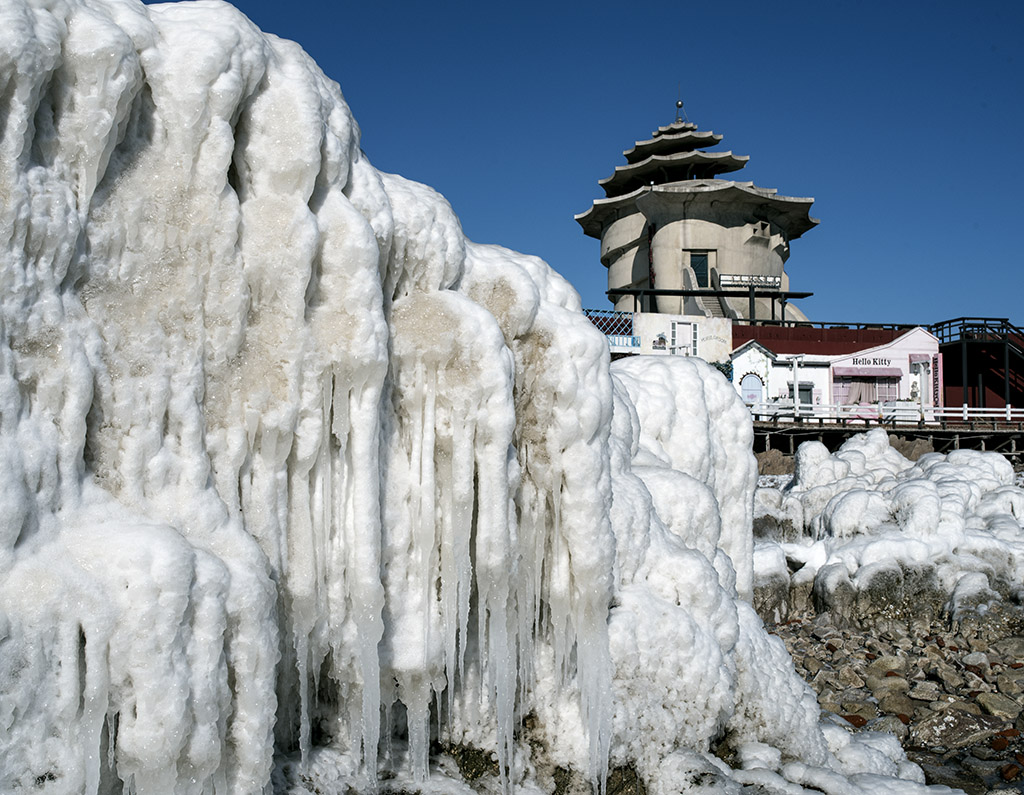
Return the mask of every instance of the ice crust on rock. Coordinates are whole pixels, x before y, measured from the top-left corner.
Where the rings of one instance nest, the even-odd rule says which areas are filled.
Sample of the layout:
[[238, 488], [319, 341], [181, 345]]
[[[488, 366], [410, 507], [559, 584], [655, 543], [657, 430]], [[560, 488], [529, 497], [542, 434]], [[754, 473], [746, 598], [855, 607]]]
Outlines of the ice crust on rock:
[[[548, 792], [556, 765], [601, 785], [608, 763], [635, 765], [651, 792], [737, 792], [745, 775], [709, 753], [716, 740], [744, 749], [768, 791], [801, 792], [800, 782], [851, 792], [851, 775], [883, 775], [892, 792], [917, 792], [899, 749], [838, 754], [809, 692], [746, 602], [752, 586], [751, 515], [755, 472], [747, 413], [718, 372], [694, 360], [610, 364], [605, 340], [582, 315], [576, 292], [540, 259], [467, 241], [449, 204], [430, 188], [375, 170], [359, 149], [359, 130], [339, 90], [297, 45], [262, 33], [233, 7], [212, 1], [145, 6], [132, 0], [9, 0], [0, 5], [0, 698], [0, 790], [63, 793], [217, 793], [374, 791], [384, 769], [396, 787], [452, 793], [469, 789], [447, 757], [432, 757], [431, 742], [494, 753], [497, 788]], [[1019, 504], [1008, 492], [975, 501], [992, 523]], [[970, 489], [940, 494], [943, 501], [976, 499]], [[869, 747], [852, 735], [842, 748]]]
[[890, 446], [886, 431], [878, 429], [852, 437], [832, 454], [819, 442], [805, 442], [796, 450], [796, 473], [785, 489], [765, 488], [756, 492], [755, 513], [776, 525], [792, 527], [800, 537], [790, 540], [760, 539], [754, 558], [758, 564], [757, 581], [763, 583], [780, 577], [795, 584], [812, 582], [816, 594], [827, 604], [843, 591], [854, 595], [881, 588], [898, 601], [900, 592], [910, 599], [920, 599], [924, 591], [945, 603], [938, 605], [957, 619], [967, 610], [985, 610], [1001, 601], [1021, 602], [1024, 577], [1024, 489], [1017, 485], [1010, 462], [997, 453], [968, 450], [926, 454], [913, 463]]

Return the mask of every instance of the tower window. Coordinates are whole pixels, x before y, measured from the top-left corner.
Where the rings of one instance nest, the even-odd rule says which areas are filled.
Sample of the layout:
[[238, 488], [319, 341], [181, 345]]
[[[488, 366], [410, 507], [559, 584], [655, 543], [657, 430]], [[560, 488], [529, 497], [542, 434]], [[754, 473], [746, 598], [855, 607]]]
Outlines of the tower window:
[[693, 272], [696, 284], [698, 288], [707, 288], [709, 285], [708, 252], [690, 252], [690, 266]]

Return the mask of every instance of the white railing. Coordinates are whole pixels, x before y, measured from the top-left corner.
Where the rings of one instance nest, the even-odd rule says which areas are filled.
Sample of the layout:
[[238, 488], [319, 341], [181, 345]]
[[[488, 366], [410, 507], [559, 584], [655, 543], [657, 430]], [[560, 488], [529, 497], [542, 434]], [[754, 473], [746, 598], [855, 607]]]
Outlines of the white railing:
[[959, 407], [944, 407], [932, 409], [937, 420], [990, 421], [1019, 422], [1024, 421], [1024, 408], [1014, 408], [1010, 406], [999, 408], [974, 408], [966, 406]]
[[792, 399], [751, 404], [749, 408], [755, 421], [809, 422], [819, 424], [918, 424], [1001, 423], [1024, 423], [1024, 408], [1016, 408], [1009, 406], [998, 408], [944, 407], [923, 406], [917, 403], [906, 401], [897, 401], [881, 404], [847, 405], [817, 404], [802, 404], [794, 408]]

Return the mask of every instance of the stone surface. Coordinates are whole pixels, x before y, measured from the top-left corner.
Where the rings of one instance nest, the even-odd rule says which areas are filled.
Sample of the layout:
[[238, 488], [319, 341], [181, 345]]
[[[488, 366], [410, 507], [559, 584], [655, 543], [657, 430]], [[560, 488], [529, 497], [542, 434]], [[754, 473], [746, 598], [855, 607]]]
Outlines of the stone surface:
[[1012, 658], [1007, 662], [1020, 661], [1024, 662], [1024, 636], [1017, 636], [999, 640], [991, 645], [992, 650], [1004, 658]]
[[987, 668], [989, 664], [988, 654], [976, 651], [965, 655], [962, 657], [961, 661], [965, 666], [970, 665]]
[[[1019, 642], [1023, 643], [1022, 622], [996, 616], [992, 621], [960, 622], [954, 631], [941, 620], [914, 620], [869, 632], [838, 622], [833, 615], [800, 613], [773, 629], [789, 647], [797, 670], [818, 693], [821, 708], [846, 717], [854, 731], [889, 731], [903, 744], [909, 758], [922, 766], [928, 783], [957, 787], [970, 795], [985, 795], [996, 792], [1024, 792], [1024, 740], [1019, 729], [1024, 729], [1024, 657], [1017, 656]], [[859, 677], [864, 686], [855, 688]]]
[[910, 699], [905, 696], [893, 693], [879, 698], [878, 703], [878, 708], [881, 712], [893, 715], [904, 714], [912, 714], [915, 709], [915, 703]]
[[870, 663], [867, 667], [866, 671], [868, 675], [883, 677], [890, 671], [894, 671], [900, 673], [906, 670], [907, 664], [907, 656], [886, 655], [878, 658]]
[[923, 681], [915, 684], [907, 693], [909, 698], [927, 702], [932, 702], [937, 700], [940, 695], [940, 689], [938, 683], [931, 681]]
[[913, 743], [923, 746], [940, 746], [952, 749], [968, 747], [983, 742], [1008, 726], [1006, 721], [992, 716], [984, 715], [975, 715], [960, 709], [947, 709], [917, 724], [910, 732], [910, 738]]
[[906, 738], [909, 733], [909, 727], [894, 714], [892, 715], [884, 715], [878, 718], [868, 722], [865, 728], [872, 731], [886, 732], [894, 735], [902, 741]]
[[982, 693], [977, 698], [977, 702], [985, 713], [997, 717], [1008, 720], [1015, 720], [1021, 712], [1021, 705], [1014, 700], [998, 693]]

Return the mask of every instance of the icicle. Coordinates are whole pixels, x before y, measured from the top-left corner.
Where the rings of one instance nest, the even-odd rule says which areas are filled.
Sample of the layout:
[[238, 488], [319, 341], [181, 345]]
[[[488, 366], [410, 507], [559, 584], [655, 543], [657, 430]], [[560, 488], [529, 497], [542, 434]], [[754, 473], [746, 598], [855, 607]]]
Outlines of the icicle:
[[[382, 701], [378, 645], [383, 634], [382, 610], [384, 597], [380, 576], [380, 517], [377, 466], [379, 451], [379, 410], [380, 388], [361, 383], [345, 394], [335, 386], [333, 393], [332, 434], [344, 444], [341, 466], [336, 477], [336, 499], [343, 508], [334, 513], [341, 525], [334, 543], [336, 563], [332, 575], [336, 582], [343, 582], [345, 591], [339, 597], [351, 611], [356, 628], [356, 659], [362, 697], [360, 727], [350, 727], [350, 736], [361, 739], [363, 765], [369, 788], [376, 791], [378, 746], [381, 734], [381, 714]], [[391, 760], [390, 735], [390, 694], [384, 706], [387, 714], [385, 760]], [[341, 638], [332, 637], [336, 664], [343, 656], [343, 651], [337, 644]]]

